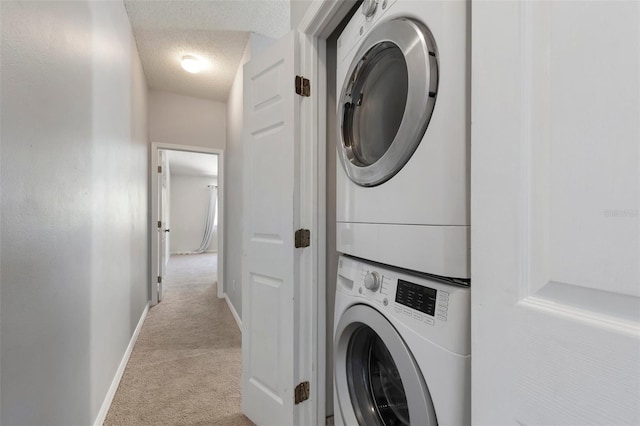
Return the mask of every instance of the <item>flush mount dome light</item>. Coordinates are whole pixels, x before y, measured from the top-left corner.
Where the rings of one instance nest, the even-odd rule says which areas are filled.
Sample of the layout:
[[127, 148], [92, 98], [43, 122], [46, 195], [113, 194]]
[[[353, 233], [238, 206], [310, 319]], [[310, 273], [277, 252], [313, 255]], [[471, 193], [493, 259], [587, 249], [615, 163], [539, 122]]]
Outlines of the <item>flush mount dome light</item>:
[[199, 73], [202, 69], [202, 65], [201, 61], [197, 58], [191, 55], [186, 55], [182, 57], [181, 65], [184, 70], [190, 73]]

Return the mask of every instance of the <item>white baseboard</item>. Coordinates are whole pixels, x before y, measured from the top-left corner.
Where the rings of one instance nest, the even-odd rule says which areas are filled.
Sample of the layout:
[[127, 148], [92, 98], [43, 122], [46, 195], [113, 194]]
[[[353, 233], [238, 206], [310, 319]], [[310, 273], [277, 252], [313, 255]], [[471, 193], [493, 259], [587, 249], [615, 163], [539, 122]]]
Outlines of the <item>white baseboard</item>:
[[239, 316], [233, 305], [228, 297], [226, 293], [225, 292], [224, 298], [242, 334], [242, 321]]
[[95, 421], [94, 426], [102, 426], [105, 420], [110, 407], [123, 375], [132, 352], [149, 309], [149, 302], [144, 309], [140, 319], [132, 336], [110, 387], [106, 395], [103, 403]]

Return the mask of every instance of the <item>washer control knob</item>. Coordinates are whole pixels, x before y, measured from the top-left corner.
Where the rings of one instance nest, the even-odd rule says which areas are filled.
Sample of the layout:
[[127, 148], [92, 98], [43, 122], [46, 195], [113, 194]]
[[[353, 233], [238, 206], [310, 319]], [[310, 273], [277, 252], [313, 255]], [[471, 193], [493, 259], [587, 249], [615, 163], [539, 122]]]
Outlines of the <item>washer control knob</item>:
[[369, 290], [374, 292], [377, 291], [380, 286], [380, 275], [378, 272], [372, 271], [374, 272], [369, 272], [365, 275], [364, 280], [364, 286]]
[[374, 15], [376, 11], [378, 2], [378, 0], [364, 0], [362, 6], [362, 12], [364, 16], [368, 18]]

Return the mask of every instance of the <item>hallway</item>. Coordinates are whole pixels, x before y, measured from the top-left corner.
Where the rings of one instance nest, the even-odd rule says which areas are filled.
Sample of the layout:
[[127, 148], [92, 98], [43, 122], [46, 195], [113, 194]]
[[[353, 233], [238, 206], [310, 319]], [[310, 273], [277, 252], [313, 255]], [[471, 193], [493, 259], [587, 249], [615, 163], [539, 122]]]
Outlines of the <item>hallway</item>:
[[216, 254], [172, 256], [167, 267], [167, 274], [163, 301], [149, 311], [104, 425], [252, 425], [240, 411], [241, 334], [224, 300], [216, 297]]

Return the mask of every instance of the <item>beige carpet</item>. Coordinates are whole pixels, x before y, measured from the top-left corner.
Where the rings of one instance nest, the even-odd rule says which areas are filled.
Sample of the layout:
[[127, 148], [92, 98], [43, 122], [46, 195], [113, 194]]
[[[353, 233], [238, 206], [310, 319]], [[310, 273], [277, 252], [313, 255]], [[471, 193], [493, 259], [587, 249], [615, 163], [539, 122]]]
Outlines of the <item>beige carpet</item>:
[[149, 311], [117, 392], [103, 425], [253, 425], [240, 411], [241, 334], [225, 301], [217, 298], [216, 290], [215, 254], [172, 256], [169, 261], [163, 301]]

